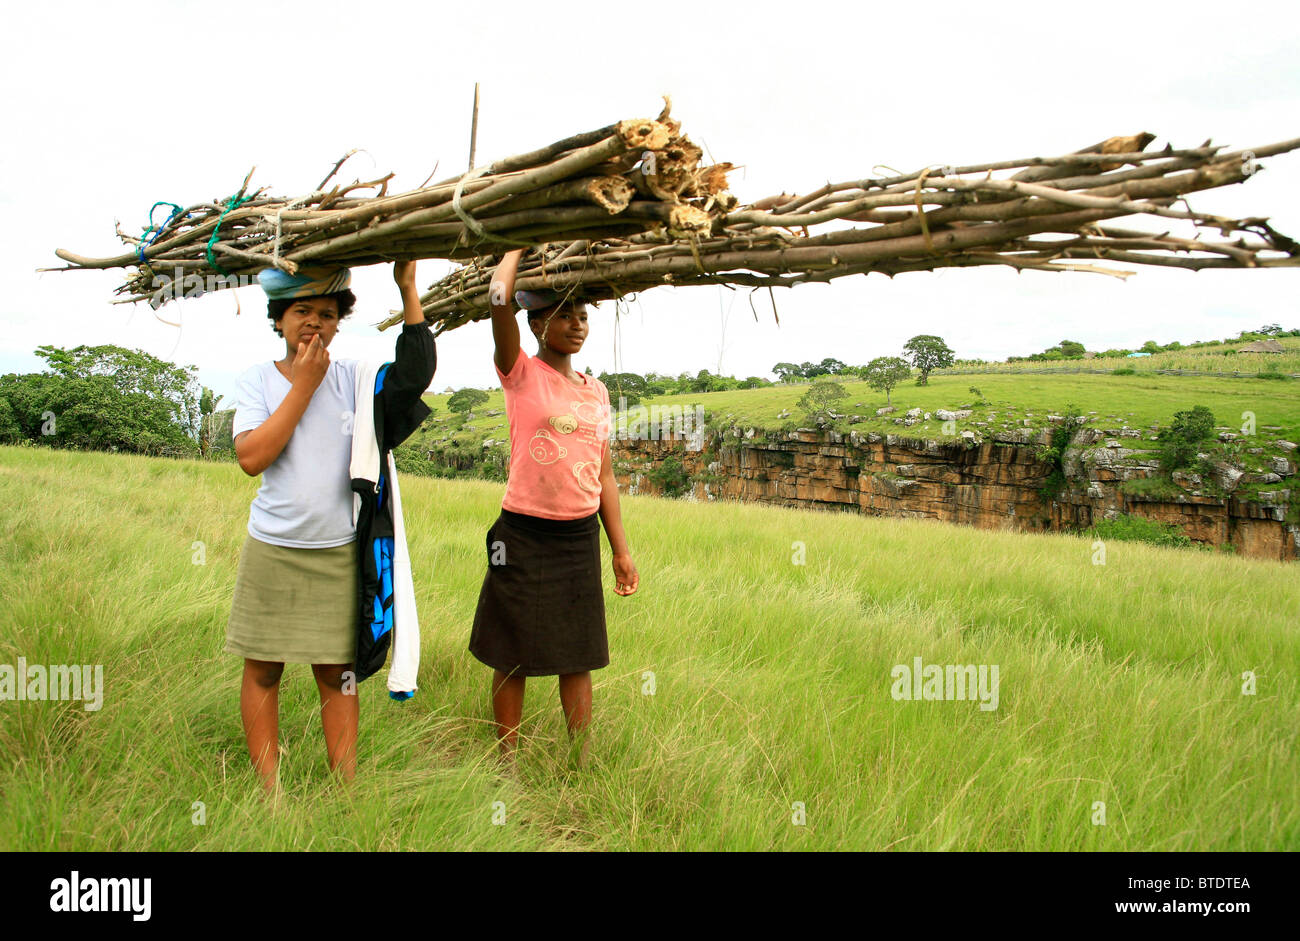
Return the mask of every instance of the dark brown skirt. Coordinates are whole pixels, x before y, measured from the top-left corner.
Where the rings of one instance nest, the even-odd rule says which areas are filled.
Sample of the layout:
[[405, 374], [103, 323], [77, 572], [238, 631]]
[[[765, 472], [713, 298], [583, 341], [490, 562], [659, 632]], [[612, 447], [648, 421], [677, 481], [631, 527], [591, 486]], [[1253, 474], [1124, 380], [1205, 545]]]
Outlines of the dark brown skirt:
[[577, 673], [604, 668], [609, 662], [601, 571], [599, 514], [575, 520], [552, 520], [515, 513], [503, 508], [486, 535], [487, 570], [481, 589], [469, 645], [470, 653], [490, 667], [515, 676], [541, 676]]

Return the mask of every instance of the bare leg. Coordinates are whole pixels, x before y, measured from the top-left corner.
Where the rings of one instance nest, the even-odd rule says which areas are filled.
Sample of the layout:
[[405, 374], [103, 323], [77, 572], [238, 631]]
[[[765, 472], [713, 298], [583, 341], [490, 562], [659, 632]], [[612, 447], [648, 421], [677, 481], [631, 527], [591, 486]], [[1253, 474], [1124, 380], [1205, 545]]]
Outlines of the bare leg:
[[241, 716], [251, 759], [267, 795], [274, 793], [278, 775], [278, 692], [284, 664], [246, 658], [241, 685], [240, 700]]
[[592, 712], [592, 682], [590, 671], [559, 676], [559, 694], [571, 741], [576, 739], [580, 747], [578, 758], [579, 765], [585, 761], [590, 743], [588, 731]]
[[341, 772], [343, 780], [350, 781], [354, 778], [356, 766], [356, 744], [358, 732], [359, 702], [354, 679], [348, 682], [348, 692], [344, 693], [344, 672], [352, 669], [351, 664], [313, 664], [312, 669], [318, 688], [321, 701], [321, 715], [330, 770]]
[[492, 693], [492, 703], [500, 751], [504, 756], [513, 756], [517, 743], [518, 732], [521, 722], [526, 681], [526, 677], [507, 674], [499, 670], [494, 670]]

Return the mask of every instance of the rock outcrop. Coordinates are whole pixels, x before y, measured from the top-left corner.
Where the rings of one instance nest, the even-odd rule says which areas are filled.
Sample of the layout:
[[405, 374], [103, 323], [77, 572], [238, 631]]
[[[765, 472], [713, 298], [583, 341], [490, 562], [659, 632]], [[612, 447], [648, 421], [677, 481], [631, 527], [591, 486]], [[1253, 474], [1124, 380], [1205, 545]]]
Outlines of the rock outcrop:
[[[1129, 513], [1176, 525], [1193, 540], [1216, 546], [1230, 544], [1244, 555], [1284, 560], [1300, 559], [1300, 526], [1285, 521], [1291, 493], [1285, 489], [1239, 495], [1234, 491], [1244, 476], [1215, 468], [1221, 491], [1205, 494], [1196, 475], [1180, 475], [1177, 494], [1126, 493], [1123, 482], [1155, 476], [1158, 466], [1154, 453], [1121, 446], [1120, 436], [1107, 438], [1098, 428], [1081, 428], [1061, 458], [1064, 486], [1046, 488], [1057, 467], [1039, 451], [1051, 441], [1052, 430], [1023, 427], [985, 437], [969, 431], [958, 441], [937, 441], [876, 432], [846, 434], [805, 428], [790, 432], [764, 432], [736, 427], [709, 433], [702, 448], [691, 450], [686, 440], [615, 440], [612, 453], [619, 487], [626, 492], [658, 493], [650, 474], [671, 455], [693, 480], [691, 493], [695, 499], [736, 499], [791, 506], [816, 507], [892, 516], [928, 518], [980, 527], [1046, 531], [1085, 528], [1102, 519]], [[1272, 472], [1281, 479], [1296, 473], [1296, 461], [1279, 458]]]

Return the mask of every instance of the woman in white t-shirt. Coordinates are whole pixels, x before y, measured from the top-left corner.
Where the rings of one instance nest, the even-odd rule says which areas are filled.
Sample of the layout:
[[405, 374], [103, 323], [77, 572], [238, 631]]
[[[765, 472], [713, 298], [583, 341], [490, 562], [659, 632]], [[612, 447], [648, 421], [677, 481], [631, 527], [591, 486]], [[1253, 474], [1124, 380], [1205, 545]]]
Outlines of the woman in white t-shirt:
[[[322, 723], [330, 768], [349, 781], [355, 773], [358, 703], [352, 669], [356, 646], [359, 578], [350, 472], [357, 360], [332, 360], [326, 351], [355, 302], [347, 269], [301, 269], [294, 277], [271, 268], [258, 276], [268, 296], [268, 318], [285, 343], [285, 357], [253, 366], [241, 376], [232, 433], [240, 467], [251, 476], [262, 475], [262, 484], [250, 508], [248, 532], [241, 554], [224, 649], [245, 658], [240, 697], [241, 716], [252, 761], [268, 794], [274, 790], [278, 774], [278, 690], [285, 662], [310, 662], [320, 696]], [[403, 298], [406, 323], [425, 323], [415, 283], [415, 262], [397, 262], [393, 270]]]

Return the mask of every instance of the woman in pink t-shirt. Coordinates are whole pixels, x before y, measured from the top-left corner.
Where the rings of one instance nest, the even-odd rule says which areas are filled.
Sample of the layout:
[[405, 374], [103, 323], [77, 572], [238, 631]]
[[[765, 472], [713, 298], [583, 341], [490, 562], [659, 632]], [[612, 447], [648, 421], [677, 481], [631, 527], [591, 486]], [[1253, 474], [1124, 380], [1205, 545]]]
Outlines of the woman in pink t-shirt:
[[509, 303], [522, 250], [508, 252], [493, 274], [490, 299], [495, 347], [494, 364], [503, 388], [511, 441], [509, 475], [500, 515], [486, 533], [487, 566], [468, 649], [493, 670], [492, 703], [501, 752], [513, 755], [521, 722], [526, 676], [558, 675], [560, 700], [571, 737], [586, 730], [591, 718], [592, 672], [609, 664], [600, 563], [599, 520], [603, 522], [612, 552], [616, 594], [631, 595], [640, 583], [622, 525], [618, 493], [610, 458], [611, 415], [608, 391], [601, 381], [573, 370], [570, 357], [580, 350], [588, 334], [586, 306], [551, 294], [520, 292], [513, 297], [528, 311], [528, 324], [539, 345], [535, 357], [521, 350], [519, 328]]

